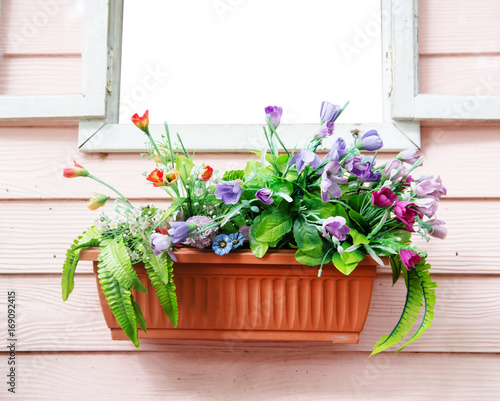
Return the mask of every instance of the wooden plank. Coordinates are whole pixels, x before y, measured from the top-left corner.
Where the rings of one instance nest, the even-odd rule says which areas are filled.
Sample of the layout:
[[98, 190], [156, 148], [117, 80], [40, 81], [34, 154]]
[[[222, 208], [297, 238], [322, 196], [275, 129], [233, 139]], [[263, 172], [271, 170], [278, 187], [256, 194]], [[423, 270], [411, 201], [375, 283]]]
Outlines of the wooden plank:
[[2, 0], [2, 12], [0, 18], [0, 36], [2, 40], [0, 44], [0, 52], [10, 54], [64, 54], [81, 53], [83, 39], [83, 21], [85, 10], [85, 0], [56, 1], [18, 0]]
[[479, 55], [465, 56], [457, 55], [455, 56], [420, 56], [419, 63], [419, 78], [420, 86], [419, 93], [430, 94], [445, 94], [500, 95], [500, 85], [490, 83], [498, 83], [500, 80], [500, 55]]
[[[76, 148], [77, 134], [76, 129], [67, 127], [58, 128], [50, 127], [30, 128], [18, 127], [0, 127], [0, 171], [4, 172], [0, 177], [0, 198], [5, 199], [88, 199], [92, 192], [103, 191], [103, 187], [89, 180], [80, 178], [69, 180], [61, 176], [62, 168], [71, 165], [75, 159], [97, 176], [114, 185], [127, 196], [133, 198], [165, 198], [165, 192], [146, 184], [142, 172], [151, 171], [153, 164], [136, 154], [80, 154]], [[492, 171], [500, 171], [500, 134], [500, 125], [467, 125], [458, 123], [443, 127], [422, 127], [422, 153], [426, 158], [424, 167], [417, 170], [416, 177], [425, 174], [440, 174], [449, 192], [449, 197], [460, 198], [477, 198], [500, 197], [500, 185], [487, 185], [486, 176], [479, 175], [472, 166], [487, 165]], [[199, 162], [203, 161], [220, 171], [243, 168], [252, 154], [220, 153], [197, 153], [195, 159]], [[380, 154], [377, 158], [381, 164], [392, 154]], [[26, 174], [30, 179], [20, 180], [19, 174]]]
[[412, 401], [445, 400], [492, 400], [497, 398], [500, 387], [500, 359], [493, 355], [443, 354], [414, 354], [384, 355], [369, 359], [366, 353], [321, 353], [272, 351], [263, 353], [220, 352], [164, 352], [130, 353], [126, 352], [81, 354], [33, 353], [19, 354], [18, 392], [6, 397], [22, 401], [68, 399], [74, 401], [100, 399], [106, 394], [107, 399], [134, 400], [205, 400], [209, 398], [216, 400], [318, 400], [357, 401], [378, 400], [399, 401], [410, 395]]
[[[87, 210], [85, 201], [52, 201], [8, 201], [0, 203], [0, 273], [60, 273], [66, 250], [75, 238], [92, 225], [102, 210], [112, 215], [112, 203], [97, 211]], [[457, 201], [443, 200], [437, 214], [439, 218], [447, 222], [449, 232], [447, 240], [434, 239], [429, 243], [415, 237], [416, 244], [429, 252], [429, 261], [433, 266], [433, 271], [437, 273], [494, 274], [500, 274], [500, 249], [497, 245], [497, 234], [500, 223], [500, 204], [496, 200], [482, 201], [481, 206], [475, 201]], [[81, 262], [78, 272], [90, 273], [91, 269], [89, 262]], [[155, 204], [167, 208], [167, 202], [155, 200]], [[31, 233], [36, 233], [36, 241], [33, 242]], [[133, 202], [138, 205], [149, 201]]]
[[81, 58], [78, 54], [71, 56], [59, 56], [41, 57], [37, 56], [15, 57], [4, 57], [0, 65], [0, 95], [17, 95], [56, 94], [69, 94], [81, 92]]
[[500, 16], [500, 8], [497, 0], [484, 0], [475, 2], [467, 0], [419, 0], [419, 28], [418, 37], [420, 54], [478, 53], [491, 52], [500, 53], [500, 27], [498, 23]]
[[[61, 302], [60, 275], [3, 275], [0, 281], [0, 293], [15, 290], [18, 307], [18, 351], [51, 351], [134, 350], [134, 346], [129, 341], [112, 341], [101, 312], [98, 300], [95, 278], [89, 275], [77, 276], [75, 284], [75, 289], [66, 303]], [[439, 280], [435, 324], [420, 340], [406, 347], [406, 352], [500, 352], [500, 277], [442, 276]], [[369, 351], [380, 337], [390, 331], [397, 322], [405, 297], [404, 282], [399, 282], [393, 289], [390, 276], [376, 276], [371, 307], [364, 330], [360, 336], [360, 343], [356, 345], [334, 345], [329, 343], [287, 342], [212, 341], [164, 340], [141, 340], [141, 350], [168, 350], [172, 351], [199, 350], [270, 350], [275, 349], [321, 351]], [[0, 326], [6, 327], [6, 314], [1, 314]], [[0, 300], [0, 307], [5, 308], [6, 296]], [[245, 330], [241, 331], [241, 340], [245, 340]]]

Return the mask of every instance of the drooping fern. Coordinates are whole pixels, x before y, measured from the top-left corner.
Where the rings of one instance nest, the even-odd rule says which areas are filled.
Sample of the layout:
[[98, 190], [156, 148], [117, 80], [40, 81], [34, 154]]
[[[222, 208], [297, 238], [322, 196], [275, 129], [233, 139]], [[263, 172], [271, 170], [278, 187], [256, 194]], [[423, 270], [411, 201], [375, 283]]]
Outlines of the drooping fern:
[[86, 248], [99, 245], [99, 239], [101, 236], [101, 231], [94, 226], [93, 226], [74, 241], [73, 245], [67, 250], [65, 260], [63, 265], [62, 280], [61, 278], [62, 295], [63, 301], [67, 300], [74, 287], [74, 275], [80, 256], [80, 251]]
[[131, 291], [127, 288], [121, 285], [108, 268], [105, 262], [100, 261], [98, 265], [98, 276], [101, 287], [110, 307], [120, 326], [124, 332], [137, 348], [139, 348], [138, 333], [136, 314], [133, 297]]
[[175, 291], [175, 285], [173, 281], [173, 274], [172, 261], [166, 252], [158, 256], [154, 256], [153, 250], [149, 250], [147, 254], [148, 259], [145, 262], [145, 266], [150, 280], [154, 287], [159, 300], [165, 313], [174, 327], [176, 327], [178, 322], [178, 310], [177, 299]]
[[396, 351], [399, 352], [410, 343], [418, 339], [432, 324], [434, 315], [435, 295], [435, 290], [436, 284], [432, 282], [429, 273], [430, 265], [425, 263], [425, 258], [421, 258], [423, 259], [413, 268], [409, 271], [402, 269], [407, 289], [406, 299], [402, 314], [397, 324], [390, 334], [382, 336], [375, 346], [370, 356], [374, 355], [399, 343], [409, 332], [415, 322], [422, 307], [423, 300], [425, 302], [424, 315], [421, 325], [413, 335], [402, 347]]

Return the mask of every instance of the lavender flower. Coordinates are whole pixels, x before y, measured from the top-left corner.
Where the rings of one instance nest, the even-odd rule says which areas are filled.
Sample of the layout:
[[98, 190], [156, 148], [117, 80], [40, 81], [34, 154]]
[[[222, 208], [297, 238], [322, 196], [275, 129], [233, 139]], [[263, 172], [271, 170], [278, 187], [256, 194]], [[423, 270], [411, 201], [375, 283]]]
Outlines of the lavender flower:
[[350, 233], [350, 228], [346, 224], [346, 219], [341, 216], [335, 216], [333, 217], [329, 217], [324, 221], [323, 226], [323, 236], [327, 237], [329, 233], [335, 238], [340, 241], [344, 241], [346, 239], [346, 235]]
[[415, 153], [420, 149], [416, 148], [412, 148], [414, 149], [409, 149], [401, 151], [396, 157], [398, 159], [409, 164], [413, 164], [418, 160], [420, 156]]
[[432, 227], [433, 231], [429, 234], [433, 237], [441, 239], [445, 239], [447, 235], [447, 229], [442, 226], [446, 223], [444, 221], [438, 220], [436, 219], [433, 223]]
[[245, 238], [246, 241], [249, 237], [250, 226], [246, 225], [244, 226], [240, 226], [238, 230], [238, 232], [242, 234]]
[[172, 244], [171, 238], [169, 236], [157, 233], [153, 233], [151, 236], [151, 245], [155, 256], [159, 256], [162, 252], [167, 251], [170, 256], [171, 256], [172, 260], [177, 261], [177, 260], [171, 248]]
[[330, 199], [330, 197], [338, 198], [342, 195], [342, 191], [339, 185], [339, 183], [343, 184], [347, 183], [347, 179], [341, 177], [342, 169], [340, 163], [337, 161], [331, 161], [326, 165], [324, 170], [322, 174], [321, 189], [321, 194], [323, 202], [328, 202]]
[[283, 110], [281, 107], [273, 106], [267, 106], [265, 109], [266, 118], [266, 122], [269, 126], [269, 117], [270, 115], [271, 123], [275, 129], [279, 126], [281, 117], [282, 117]]
[[320, 126], [315, 136], [316, 139], [322, 139], [326, 137], [331, 136], [333, 133], [334, 128], [335, 124], [332, 122], [327, 122], [327, 123]]
[[373, 151], [377, 150], [383, 147], [383, 142], [380, 136], [376, 130], [370, 130], [363, 135], [361, 139], [360, 145], [360, 149], [364, 150]]
[[349, 172], [357, 177], [358, 177], [358, 181], [378, 181], [380, 178], [380, 172], [372, 172], [372, 164], [374, 161], [374, 159], [368, 159], [368, 161], [362, 161], [362, 159], [358, 157], [354, 157], [346, 161], [343, 167]]
[[323, 101], [321, 105], [320, 114], [320, 118], [322, 123], [325, 122], [333, 122], [337, 116], [340, 110], [340, 106], [332, 104], [332, 103], [325, 101]]
[[392, 181], [398, 181], [402, 178], [408, 174], [408, 170], [403, 164], [403, 162], [397, 159], [392, 159], [391, 161], [387, 163], [386, 167], [384, 169], [384, 173], [386, 177]]
[[338, 137], [332, 145], [331, 149], [326, 155], [324, 160], [329, 159], [333, 161], [338, 161], [346, 152], [346, 143], [343, 138]]
[[174, 243], [179, 243], [184, 240], [189, 233], [189, 232], [193, 227], [189, 225], [184, 222], [171, 222], [169, 223], [171, 227], [168, 231], [171, 237], [171, 241]]
[[[213, 241], [218, 231], [218, 227], [212, 227], [203, 232], [192, 237], [186, 239], [182, 244], [190, 245], [197, 248], [202, 249], [208, 247]], [[207, 226], [214, 221], [210, 217], [204, 216], [193, 216], [186, 220], [187, 224], [191, 223], [197, 226], [198, 228], [203, 229], [203, 226]]]
[[272, 199], [273, 191], [267, 188], [262, 188], [257, 191], [255, 195], [257, 199], [258, 199], [263, 203], [268, 205], [273, 203], [273, 197]]
[[417, 182], [412, 184], [412, 188], [414, 189], [414, 192], [417, 197], [432, 197], [438, 201], [442, 196], [447, 194], [447, 190], [442, 184], [441, 178], [438, 176], [437, 178], [431, 177], [421, 177]]
[[295, 154], [292, 158], [289, 163], [289, 165], [296, 164], [296, 167], [299, 174], [304, 170], [305, 166], [309, 166], [313, 168], [317, 168], [321, 163], [319, 157], [313, 152], [309, 150], [302, 150]]
[[216, 186], [215, 194], [216, 198], [222, 200], [224, 204], [228, 205], [229, 204], [236, 204], [240, 198], [242, 191], [242, 189], [237, 179], [232, 181], [222, 181], [218, 184]]
[[422, 198], [416, 199], [414, 200], [415, 206], [416, 209], [420, 212], [424, 214], [429, 217], [433, 217], [436, 212], [438, 207], [438, 201], [432, 197], [427, 197], [429, 198]]

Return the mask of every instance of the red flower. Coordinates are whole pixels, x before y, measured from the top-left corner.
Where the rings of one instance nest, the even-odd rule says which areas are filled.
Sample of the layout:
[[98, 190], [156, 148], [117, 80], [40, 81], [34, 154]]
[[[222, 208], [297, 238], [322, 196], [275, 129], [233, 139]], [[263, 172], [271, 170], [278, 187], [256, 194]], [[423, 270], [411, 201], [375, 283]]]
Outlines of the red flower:
[[395, 219], [405, 224], [404, 230], [414, 232], [413, 225], [415, 222], [415, 216], [419, 216], [422, 217], [422, 214], [410, 207], [414, 207], [416, 205], [412, 202], [406, 201], [399, 201], [394, 208], [394, 212], [396, 216]]
[[74, 160], [74, 164], [76, 168], [64, 168], [63, 172], [63, 176], [67, 178], [72, 178], [76, 177], [85, 176], [84, 177], [89, 175], [89, 172], [82, 166], [78, 164]]
[[149, 110], [146, 110], [146, 111], [142, 117], [140, 117], [137, 113], [133, 115], [131, 119], [132, 121], [138, 128], [147, 133], [148, 132], [149, 118]]
[[415, 267], [415, 263], [417, 263], [421, 261], [421, 257], [417, 254], [415, 252], [408, 250], [404, 249], [400, 251], [400, 257], [407, 270], [411, 270], [410, 269]]
[[393, 192], [390, 188], [382, 188], [381, 190], [377, 192], [373, 192], [371, 197], [372, 199], [372, 203], [374, 206], [385, 207], [389, 207], [391, 206], [398, 201], [398, 197]]
[[166, 185], [164, 182], [164, 173], [163, 171], [159, 169], [155, 169], [148, 175], [146, 179], [151, 182], [153, 182], [153, 186], [157, 187]]
[[209, 166], [205, 166], [205, 167], [201, 169], [199, 175], [198, 174], [198, 179], [204, 181], [208, 181], [211, 177], [213, 173], [213, 168]]

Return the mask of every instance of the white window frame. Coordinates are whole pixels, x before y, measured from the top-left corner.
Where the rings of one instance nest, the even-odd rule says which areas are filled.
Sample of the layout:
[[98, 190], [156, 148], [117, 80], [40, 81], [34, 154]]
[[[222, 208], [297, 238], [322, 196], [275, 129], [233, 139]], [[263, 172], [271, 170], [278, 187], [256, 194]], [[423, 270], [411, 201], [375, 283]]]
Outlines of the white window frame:
[[82, 56], [82, 70], [81, 93], [69, 94], [23, 95], [0, 95], [0, 120], [67, 118], [102, 118], [106, 116], [106, 92], [108, 57], [107, 51], [109, 0], [85, 0], [84, 34]]
[[[417, 36], [418, 0], [411, 1], [399, 1], [396, 12], [400, 15], [394, 19], [393, 38], [395, 42], [393, 46], [401, 52], [397, 57], [398, 61], [394, 65], [394, 79], [392, 115], [394, 119], [413, 121], [424, 120], [459, 121], [500, 121], [500, 95], [484, 95], [482, 89], [488, 90], [488, 83], [484, 82], [483, 87], [476, 90], [477, 93], [466, 95], [425, 94], [419, 93], [419, 57]], [[403, 45], [410, 42], [409, 33], [413, 35], [413, 47]]]

